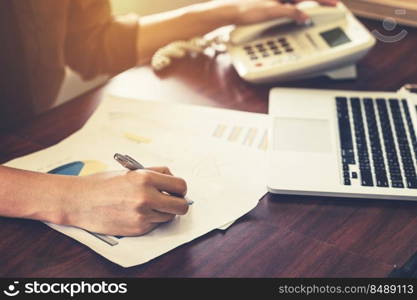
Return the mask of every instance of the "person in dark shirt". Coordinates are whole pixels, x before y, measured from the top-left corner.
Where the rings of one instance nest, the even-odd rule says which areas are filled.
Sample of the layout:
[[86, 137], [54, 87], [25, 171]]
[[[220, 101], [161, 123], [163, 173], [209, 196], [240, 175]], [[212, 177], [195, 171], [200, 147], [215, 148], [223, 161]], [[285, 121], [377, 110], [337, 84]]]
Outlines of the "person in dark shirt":
[[[147, 16], [140, 18], [134, 14], [123, 16], [112, 16], [109, 1], [103, 0], [0, 0], [0, 130], [19, 122], [48, 109], [56, 98], [64, 78], [66, 65], [77, 72], [86, 80], [101, 74], [113, 75], [139, 64], [146, 63], [157, 49], [175, 40], [187, 39], [204, 34], [219, 27], [231, 24], [250, 24], [281, 17], [290, 17], [302, 23], [309, 18], [294, 6], [299, 0], [290, 1], [266, 0], [220, 0], [201, 3], [168, 12]], [[187, 188], [185, 180], [174, 176], [167, 167], [155, 167], [133, 172], [107, 172], [85, 177], [59, 176], [26, 171], [0, 166], [0, 215], [4, 216], [35, 219], [59, 224], [76, 226], [98, 233], [129, 236], [147, 233], [157, 226], [187, 212], [188, 206], [184, 198]], [[326, 5], [335, 5], [338, 0], [315, 0]]]

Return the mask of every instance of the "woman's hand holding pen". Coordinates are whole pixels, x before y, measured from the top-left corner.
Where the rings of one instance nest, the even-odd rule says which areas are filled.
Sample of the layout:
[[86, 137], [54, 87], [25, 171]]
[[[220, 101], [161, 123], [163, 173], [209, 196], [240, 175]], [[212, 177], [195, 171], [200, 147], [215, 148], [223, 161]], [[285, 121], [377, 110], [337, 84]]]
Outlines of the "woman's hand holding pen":
[[176, 215], [183, 215], [187, 213], [189, 206], [184, 198], [187, 190], [186, 182], [180, 178], [173, 176], [169, 169], [165, 167], [154, 167], [135, 171], [123, 171], [102, 173], [84, 177], [77, 177], [72, 187], [71, 199], [64, 202], [64, 219], [62, 223], [83, 228], [93, 232], [112, 235], [135, 236], [144, 234], [150, 231], [160, 224], [174, 219]]

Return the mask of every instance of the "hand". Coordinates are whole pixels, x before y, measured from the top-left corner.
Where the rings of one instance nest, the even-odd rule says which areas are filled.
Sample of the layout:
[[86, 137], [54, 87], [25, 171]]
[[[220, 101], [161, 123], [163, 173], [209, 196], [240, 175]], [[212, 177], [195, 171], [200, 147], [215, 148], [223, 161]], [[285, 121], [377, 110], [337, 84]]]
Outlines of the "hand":
[[89, 176], [76, 178], [76, 182], [68, 193], [70, 198], [64, 202], [66, 219], [65, 224], [79, 227], [94, 232], [112, 235], [133, 236], [141, 235], [150, 231], [160, 224], [173, 220], [176, 215], [183, 215], [187, 213], [188, 207], [186, 200], [182, 198], [186, 193], [187, 188], [186, 183], [183, 179], [173, 176], [167, 167], [153, 167], [145, 170], [101, 173]]
[[[237, 12], [233, 21], [234, 24], [239, 25], [246, 25], [270, 20], [283, 17], [289, 17], [300, 23], [302, 23], [308, 20], [309, 16], [304, 13], [293, 4], [285, 4], [284, 1], [272, 0], [230, 0], [223, 3], [226, 5], [228, 4], [233, 6]], [[319, 4], [333, 6], [337, 4], [339, 0], [316, 0]], [[295, 4], [307, 0], [293, 0]]]

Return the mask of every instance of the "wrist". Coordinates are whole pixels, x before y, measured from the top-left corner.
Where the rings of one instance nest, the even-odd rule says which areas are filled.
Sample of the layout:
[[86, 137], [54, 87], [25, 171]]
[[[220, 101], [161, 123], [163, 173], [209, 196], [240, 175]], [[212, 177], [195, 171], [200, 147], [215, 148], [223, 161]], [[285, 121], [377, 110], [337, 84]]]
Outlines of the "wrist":
[[10, 217], [32, 219], [60, 224], [64, 223], [65, 217], [66, 197], [72, 189], [72, 182], [77, 177], [46, 174], [5, 167], [0, 166], [0, 215]]
[[78, 181], [78, 177], [58, 175], [48, 175], [48, 179], [49, 189], [46, 193], [45, 197], [40, 206], [37, 215], [34, 217], [39, 220], [61, 225], [70, 225], [70, 216], [69, 211], [74, 202], [78, 198], [75, 196], [76, 192], [76, 184]]

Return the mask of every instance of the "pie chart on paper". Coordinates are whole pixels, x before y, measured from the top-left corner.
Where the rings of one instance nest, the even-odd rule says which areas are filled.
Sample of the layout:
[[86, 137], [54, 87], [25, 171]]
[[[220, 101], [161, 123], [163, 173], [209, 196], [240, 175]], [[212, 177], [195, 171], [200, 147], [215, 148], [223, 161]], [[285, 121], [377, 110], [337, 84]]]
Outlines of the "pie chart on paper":
[[85, 176], [105, 171], [108, 168], [105, 164], [99, 161], [91, 160], [87, 160], [85, 161], [77, 161], [66, 164], [58, 167], [48, 172], [48, 173], [53, 174], [67, 175], [76, 176]]

